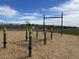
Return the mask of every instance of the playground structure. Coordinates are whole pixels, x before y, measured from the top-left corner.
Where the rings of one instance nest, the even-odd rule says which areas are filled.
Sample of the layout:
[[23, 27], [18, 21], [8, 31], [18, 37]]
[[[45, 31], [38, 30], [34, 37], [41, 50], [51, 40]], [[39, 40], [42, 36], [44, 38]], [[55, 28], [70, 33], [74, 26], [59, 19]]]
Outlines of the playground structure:
[[43, 15], [43, 20], [44, 18], [43, 23], [45, 29], [45, 22], [46, 20], [44, 19], [49, 19], [53, 18], [51, 19], [57, 18], [61, 18], [61, 35], [62, 37], [62, 33], [63, 25], [63, 13], [62, 11], [61, 16], [55, 17], [45, 17], [45, 15]]
[[[32, 55], [32, 32], [33, 32], [31, 24], [28, 24], [26, 27], [26, 34], [25, 37], [27, 42], [28, 40], [28, 56], [31, 57]], [[44, 40], [44, 45], [46, 45], [46, 40], [47, 40], [46, 36], [47, 38], [46, 34], [48, 30], [47, 30], [45, 22], [46, 22], [46, 19], [55, 18], [60, 18], [61, 20], [61, 29], [60, 27], [61, 31], [61, 37], [63, 33], [62, 34], [63, 30], [63, 13], [62, 11], [61, 16], [57, 17], [45, 17], [47, 16], [43, 15], [43, 31], [44, 37], [43, 42]], [[5, 28], [3, 28], [3, 48], [6, 48], [7, 44], [8, 43], [6, 38], [7, 34], [6, 35], [7, 29]], [[53, 37], [52, 32], [53, 34], [53, 30], [52, 26], [48, 25], [51, 27], [50, 32], [50, 36], [52, 41], [52, 35]], [[36, 38], [38, 41], [38, 37], [39, 33], [37, 26], [36, 29], [37, 27], [36, 34]]]
[[[45, 26], [46, 19], [57, 18], [61, 18], [61, 36], [62, 36], [63, 24], [63, 13], [62, 11], [61, 16], [55, 17], [45, 17], [47, 16], [43, 15], [43, 22], [44, 34], [44, 44], [46, 44], [46, 24]], [[51, 27], [50, 31], [51, 29], [50, 33], [51, 31], [50, 35], [51, 33], [51, 41], [52, 39], [52, 34], [53, 30], [52, 32], [53, 28]]]

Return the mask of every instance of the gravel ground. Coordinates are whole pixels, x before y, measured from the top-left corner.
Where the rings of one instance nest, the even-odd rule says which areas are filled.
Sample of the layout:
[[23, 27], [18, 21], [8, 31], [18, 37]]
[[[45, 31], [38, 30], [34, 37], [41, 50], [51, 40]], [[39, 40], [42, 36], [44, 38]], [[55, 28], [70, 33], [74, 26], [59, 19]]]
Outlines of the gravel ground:
[[37, 41], [35, 34], [35, 32], [34, 32], [32, 37], [33, 37], [32, 41], [34, 42], [32, 42], [33, 46], [32, 53], [32, 57], [28, 57], [28, 41], [25, 40], [25, 31], [8, 31], [7, 34], [7, 47], [5, 50], [3, 47], [3, 34], [1, 30], [0, 33], [0, 59], [79, 59], [79, 36], [69, 35], [65, 35], [65, 34], [62, 36], [60, 36], [60, 34], [53, 33], [53, 38], [51, 41], [50, 37], [50, 33], [47, 33], [47, 43], [45, 46], [43, 42], [44, 42], [43, 39], [43, 33], [41, 32], [39, 32], [39, 38]]

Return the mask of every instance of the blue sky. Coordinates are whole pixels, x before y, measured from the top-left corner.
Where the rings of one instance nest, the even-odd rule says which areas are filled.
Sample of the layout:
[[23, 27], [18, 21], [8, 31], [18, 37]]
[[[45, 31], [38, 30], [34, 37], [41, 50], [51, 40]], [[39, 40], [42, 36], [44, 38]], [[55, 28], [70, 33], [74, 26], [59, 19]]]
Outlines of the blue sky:
[[52, 7], [63, 3], [68, 0], [0, 0], [0, 5], [7, 5], [21, 12], [30, 12], [39, 11], [43, 8], [47, 8]]
[[[79, 11], [79, 0], [0, 0], [0, 22], [7, 23], [16, 23], [20, 24], [21, 23], [25, 23], [25, 19], [27, 23], [30, 22], [31, 23], [42, 24], [43, 14], [46, 14], [46, 16], [60, 16], [60, 14], [63, 10], [64, 14], [64, 25], [69, 26], [79, 26], [79, 19], [78, 21], [79, 17], [79, 13], [78, 15]], [[54, 24], [58, 24], [56, 23], [60, 21], [60, 19], [58, 20], [59, 19], [54, 19], [57, 21], [54, 21]]]

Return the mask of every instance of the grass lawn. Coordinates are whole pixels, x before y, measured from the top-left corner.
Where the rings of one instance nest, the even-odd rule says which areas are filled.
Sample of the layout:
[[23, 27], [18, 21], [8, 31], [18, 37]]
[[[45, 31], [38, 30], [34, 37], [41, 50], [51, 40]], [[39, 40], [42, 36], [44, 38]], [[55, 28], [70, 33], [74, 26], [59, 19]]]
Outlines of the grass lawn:
[[79, 29], [64, 29], [63, 32], [63, 34], [67, 34], [74, 35], [78, 35], [79, 37]]

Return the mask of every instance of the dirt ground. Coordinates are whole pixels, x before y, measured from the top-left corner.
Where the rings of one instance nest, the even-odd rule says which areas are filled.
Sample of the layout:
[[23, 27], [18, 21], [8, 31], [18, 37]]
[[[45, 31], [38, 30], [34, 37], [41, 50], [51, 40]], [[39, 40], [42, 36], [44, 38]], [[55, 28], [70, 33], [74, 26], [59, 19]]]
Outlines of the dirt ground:
[[3, 47], [3, 33], [4, 32], [0, 31], [0, 59], [79, 59], [79, 36], [69, 35], [65, 35], [65, 34], [62, 36], [60, 36], [60, 34], [53, 33], [53, 38], [51, 41], [50, 37], [50, 33], [47, 33], [47, 45], [44, 45], [43, 37], [43, 33], [41, 31], [39, 34], [39, 38], [37, 41], [35, 34], [35, 33], [34, 31], [32, 38], [33, 36], [32, 42], [33, 40], [32, 44], [33, 44], [32, 48], [33, 46], [32, 53], [32, 57], [28, 57], [28, 41], [25, 40], [25, 31], [8, 31], [7, 34], [7, 47], [5, 50]]

